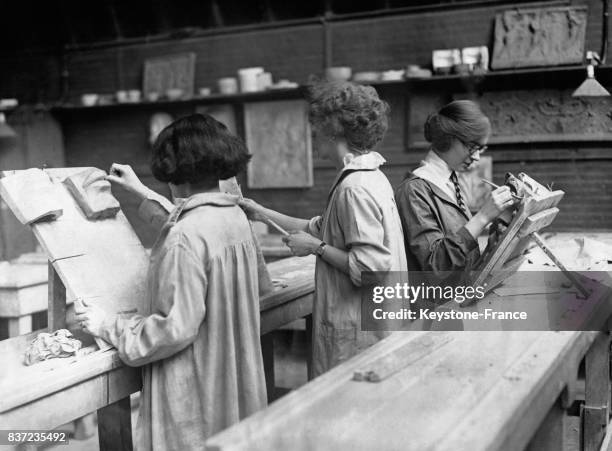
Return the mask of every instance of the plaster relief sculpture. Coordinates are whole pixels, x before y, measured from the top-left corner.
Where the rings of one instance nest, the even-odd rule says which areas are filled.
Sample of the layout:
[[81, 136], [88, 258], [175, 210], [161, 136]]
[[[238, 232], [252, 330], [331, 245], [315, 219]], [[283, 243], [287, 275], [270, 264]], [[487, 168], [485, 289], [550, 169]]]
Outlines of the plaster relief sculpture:
[[61, 200], [61, 195], [47, 174], [41, 169], [33, 168], [14, 174], [8, 174], [0, 180], [0, 194], [20, 222], [25, 225], [29, 225], [38, 222], [52, 221], [63, 215]]
[[520, 142], [538, 141], [545, 142], [578, 140], [609, 140], [612, 136], [612, 110], [608, 98], [580, 98], [572, 97], [572, 91], [544, 90], [531, 91], [525, 90], [498, 92], [487, 92], [476, 98], [483, 112], [490, 119], [493, 132], [492, 138], [499, 142]]
[[111, 188], [110, 184], [106, 179], [106, 173], [102, 170], [95, 168], [89, 168], [89, 169], [67, 177], [64, 181], [64, 183], [87, 218], [91, 220], [114, 218], [120, 209], [120, 205], [111, 192]]
[[586, 36], [587, 8], [582, 6], [574, 7], [563, 7], [533, 8], [527, 9], [515, 8], [496, 15], [493, 56], [491, 65], [493, 69], [500, 69], [582, 63], [584, 55], [584, 48]]

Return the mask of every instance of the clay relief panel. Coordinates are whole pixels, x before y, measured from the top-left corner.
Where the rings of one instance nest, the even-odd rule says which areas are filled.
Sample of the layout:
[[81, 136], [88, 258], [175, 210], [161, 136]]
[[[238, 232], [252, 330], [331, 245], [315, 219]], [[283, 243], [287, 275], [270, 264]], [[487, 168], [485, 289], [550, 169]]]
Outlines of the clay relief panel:
[[110, 184], [106, 179], [106, 172], [96, 168], [91, 168], [65, 178], [64, 183], [87, 218], [91, 220], [114, 218], [120, 209], [120, 205], [111, 192], [111, 188]]
[[573, 98], [570, 91], [551, 91], [510, 91], [485, 93], [473, 100], [478, 101], [483, 111], [490, 118], [493, 132], [492, 139], [495, 142], [509, 142], [591, 140], [612, 140], [612, 103], [607, 98]]
[[556, 8], [514, 9], [496, 15], [494, 45], [491, 68], [498, 69], [567, 64], [578, 64], [583, 62], [586, 31], [587, 7], [557, 7]]

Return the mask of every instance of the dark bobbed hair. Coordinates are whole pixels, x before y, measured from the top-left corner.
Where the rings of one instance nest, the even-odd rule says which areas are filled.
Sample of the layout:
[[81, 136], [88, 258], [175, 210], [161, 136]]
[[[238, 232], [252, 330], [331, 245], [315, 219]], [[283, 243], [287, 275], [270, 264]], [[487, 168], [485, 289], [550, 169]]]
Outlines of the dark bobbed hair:
[[487, 138], [491, 132], [491, 127], [489, 119], [483, 114], [477, 103], [467, 100], [458, 100], [450, 103], [441, 108], [438, 112], [429, 116], [424, 126], [425, 137], [435, 150], [443, 153], [448, 151], [451, 146], [454, 137], [465, 143], [478, 143]]
[[373, 87], [346, 82], [326, 82], [310, 86], [308, 92], [308, 99], [310, 104], [309, 119], [314, 128], [332, 139], [339, 137], [343, 137], [351, 149], [360, 152], [371, 150], [382, 140], [388, 127], [388, 115], [389, 107], [387, 103], [381, 100]]
[[245, 169], [248, 162], [251, 158], [243, 141], [229, 132], [226, 126], [207, 114], [194, 114], [179, 119], [173, 122], [161, 131], [154, 144], [151, 165], [152, 173], [157, 180], [178, 185], [186, 183], [197, 184], [213, 184], [222, 179], [226, 179], [234, 176]]

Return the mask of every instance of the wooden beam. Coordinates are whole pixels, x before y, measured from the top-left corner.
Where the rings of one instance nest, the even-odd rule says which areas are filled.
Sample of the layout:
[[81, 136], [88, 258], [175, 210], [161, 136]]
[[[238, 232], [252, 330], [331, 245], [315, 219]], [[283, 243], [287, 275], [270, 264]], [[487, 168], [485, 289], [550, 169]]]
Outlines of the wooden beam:
[[6, 322], [8, 330], [8, 336], [13, 337], [26, 334], [32, 332], [32, 319], [31, 315], [28, 315], [15, 318], [8, 318]]
[[610, 334], [606, 333], [600, 333], [586, 355], [585, 363], [586, 383], [585, 404], [583, 410], [583, 451], [595, 451], [599, 449], [605, 435], [609, 417], [610, 405]]
[[565, 418], [567, 415], [561, 405], [559, 399], [551, 409], [531, 440], [525, 451], [564, 451], [564, 440], [565, 436], [564, 431]]
[[268, 403], [270, 403], [275, 400], [275, 382], [274, 359], [274, 339], [273, 332], [261, 335], [260, 339], [264, 368], [266, 386]]
[[98, 431], [99, 447], [100, 451], [133, 451], [131, 428], [131, 415], [130, 398], [129, 396], [98, 410]]
[[522, 227], [517, 236], [521, 237], [525, 237], [529, 235], [534, 232], [537, 232], [543, 228], [551, 224], [559, 212], [558, 208], [554, 207], [540, 212], [530, 216], [526, 220]]
[[306, 349], [307, 353], [307, 378], [309, 381], [313, 379], [313, 321], [312, 314], [310, 314], [305, 317]]
[[66, 288], [51, 263], [48, 263], [48, 296], [47, 327], [50, 332], [67, 327], [66, 326]]

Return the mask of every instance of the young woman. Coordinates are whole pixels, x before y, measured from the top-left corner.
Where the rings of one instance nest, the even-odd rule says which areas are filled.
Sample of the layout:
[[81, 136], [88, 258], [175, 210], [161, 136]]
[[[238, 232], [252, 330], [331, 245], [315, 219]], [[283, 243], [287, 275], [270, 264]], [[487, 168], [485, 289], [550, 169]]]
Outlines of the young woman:
[[130, 366], [143, 366], [143, 385], [137, 437], [139, 450], [179, 450], [202, 449], [206, 438], [266, 406], [266, 392], [260, 344], [257, 258], [247, 218], [234, 197], [219, 192], [218, 181], [235, 175], [245, 168], [250, 157], [243, 143], [212, 117], [198, 114], [177, 120], [162, 131], [154, 145], [152, 171], [157, 179], [169, 184], [177, 203], [168, 217], [168, 204], [142, 185], [129, 166], [113, 165], [109, 180], [126, 188], [142, 200], [141, 211], [149, 223], [162, 228], [151, 254], [144, 315], [108, 317], [98, 308], [87, 306], [78, 313], [77, 318], [87, 332], [104, 339], [116, 347], [122, 360]]
[[506, 185], [491, 192], [481, 210], [473, 216], [469, 212], [457, 179], [457, 172], [468, 169], [486, 149], [491, 129], [489, 121], [474, 101], [453, 101], [429, 117], [425, 125], [425, 137], [431, 144], [431, 148], [421, 165], [396, 189], [396, 198], [403, 226], [409, 270], [433, 272], [440, 279], [460, 281], [480, 256], [477, 238], [488, 224], [514, 203], [509, 189]]
[[317, 254], [313, 321], [313, 375], [319, 375], [377, 341], [383, 334], [375, 334], [362, 331], [360, 321], [361, 293], [361, 271], [407, 271], [401, 225], [389, 182], [379, 168], [385, 161], [381, 155], [373, 150], [382, 139], [387, 129], [387, 104], [380, 100], [374, 88], [345, 82], [324, 84], [312, 87], [309, 118], [315, 135], [315, 147], [323, 158], [331, 160], [339, 171], [329, 193], [323, 215], [308, 220], [289, 217], [248, 200], [241, 204], [254, 220], [266, 216], [288, 230], [297, 231], [284, 239], [294, 255], [303, 256], [310, 254]]

